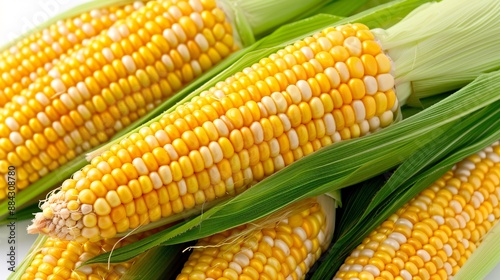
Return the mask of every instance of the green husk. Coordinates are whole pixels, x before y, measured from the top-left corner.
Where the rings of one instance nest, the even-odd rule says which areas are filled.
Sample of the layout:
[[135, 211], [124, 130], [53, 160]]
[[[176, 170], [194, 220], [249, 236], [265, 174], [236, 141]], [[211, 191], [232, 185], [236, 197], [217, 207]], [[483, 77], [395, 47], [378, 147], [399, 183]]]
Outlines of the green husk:
[[375, 195], [363, 191], [358, 191], [353, 194], [360, 197], [350, 199], [364, 202], [360, 205], [348, 204], [359, 209], [350, 211], [341, 220], [340, 225], [348, 224], [337, 233], [336, 241], [312, 279], [323, 279], [332, 278], [337, 270], [351, 251], [371, 232], [394, 212], [448, 171], [454, 164], [462, 159], [483, 149], [500, 138], [500, 102], [497, 102], [462, 120], [460, 124], [452, 127], [445, 133], [434, 141], [423, 145], [401, 164], [386, 183], [379, 178], [372, 181], [370, 180], [365, 184], [378, 189]]
[[495, 0], [470, 1], [466, 0], [445, 0], [437, 3], [428, 3], [417, 8], [399, 23], [386, 30], [374, 30], [375, 34], [395, 64], [396, 90], [401, 102], [413, 105], [419, 105], [419, 99], [439, 93], [449, 91], [467, 84], [480, 74], [500, 69], [500, 24], [500, 2]]
[[[133, 244], [114, 251], [111, 257], [112, 262], [124, 261], [155, 246], [176, 244], [198, 239], [243, 224], [254, 221], [304, 198], [316, 196], [326, 192], [340, 189], [370, 178], [393, 168], [411, 156], [417, 149], [442, 137], [455, 126], [467, 132], [483, 131], [485, 127], [478, 127], [468, 122], [463, 122], [462, 118], [498, 101], [500, 97], [497, 93], [500, 88], [500, 71], [492, 73], [482, 75], [469, 85], [428, 109], [396, 124], [386, 128], [377, 133], [356, 139], [342, 142], [328, 146], [274, 174], [237, 196], [219, 204], [200, 215]], [[91, 263], [104, 261], [108, 256], [104, 255], [88, 261]], [[488, 115], [486, 119], [500, 119], [500, 108], [497, 113]]]

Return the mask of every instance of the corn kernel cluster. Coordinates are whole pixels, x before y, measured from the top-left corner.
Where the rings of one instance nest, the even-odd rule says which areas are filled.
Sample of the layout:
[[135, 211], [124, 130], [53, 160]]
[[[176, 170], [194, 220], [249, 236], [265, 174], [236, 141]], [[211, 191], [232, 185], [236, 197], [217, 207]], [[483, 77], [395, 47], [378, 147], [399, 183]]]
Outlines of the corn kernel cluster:
[[[235, 47], [232, 34], [232, 28], [221, 9], [217, 8], [213, 0], [200, 1], [196, 0], [180, 1], [151, 1], [88, 41], [87, 45], [55, 64], [48, 74], [37, 78], [32, 84], [0, 109], [0, 173], [5, 174], [9, 164], [17, 168], [17, 187], [22, 189], [82, 153], [107, 141], [117, 132], [152, 109], [188, 83], [234, 51]], [[7, 185], [4, 177], [0, 177], [0, 200], [5, 198]]]
[[499, 200], [500, 196], [500, 143], [497, 142], [484, 150], [463, 160], [438, 180], [391, 216], [367, 237], [349, 256], [335, 277], [335, 280], [346, 279], [375, 280], [390, 279], [407, 280], [416, 279], [448, 279], [455, 275], [479, 245], [485, 235], [500, 218]]
[[[194, 249], [176, 280], [203, 280], [208, 279], [231, 280], [256, 280], [303, 279], [311, 267], [329, 245], [330, 239], [327, 235], [332, 232], [327, 227], [325, 215], [331, 215], [325, 213], [320, 204], [316, 203], [309, 209], [287, 217], [271, 226], [267, 226], [261, 229], [255, 229], [241, 236], [241, 232], [247, 230], [249, 224], [233, 229], [199, 240], [198, 244], [199, 248]], [[225, 244], [224, 241], [232, 238], [237, 238]]]
[[115, 21], [123, 19], [134, 11], [142, 7], [143, 2], [135, 2], [134, 4], [126, 5], [121, 7], [113, 6], [107, 8], [95, 9], [81, 14], [71, 19], [61, 20], [38, 32], [33, 33], [10, 48], [0, 53], [0, 71], [2, 74], [0, 80], [0, 106], [4, 106], [16, 96], [21, 94], [21, 91], [26, 91], [32, 83], [36, 81], [38, 77], [42, 77], [48, 74], [59, 61], [65, 59], [74, 52], [89, 44], [89, 39], [110, 27]]

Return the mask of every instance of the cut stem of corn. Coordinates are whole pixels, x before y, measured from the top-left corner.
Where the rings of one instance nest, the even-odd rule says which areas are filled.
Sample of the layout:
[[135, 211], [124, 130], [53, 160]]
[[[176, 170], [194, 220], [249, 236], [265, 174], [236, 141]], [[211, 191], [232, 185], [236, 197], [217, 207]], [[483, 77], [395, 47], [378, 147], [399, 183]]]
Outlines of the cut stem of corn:
[[[202, 1], [151, 1], [125, 18], [116, 22], [107, 30], [89, 40], [86, 46], [55, 64], [48, 74], [38, 78], [29, 87], [0, 109], [0, 173], [7, 174], [8, 166], [15, 166], [17, 170], [17, 188], [22, 189], [80, 154], [109, 140], [114, 134], [151, 110], [178, 90], [236, 50], [232, 34], [232, 28], [221, 9], [217, 8], [214, 0]], [[0, 199], [5, 199], [7, 187], [6, 181], [3, 175], [0, 179]]]
[[[390, 61], [376, 42], [367, 27], [361, 24], [350, 24], [325, 30], [285, 48], [236, 74], [168, 114], [164, 115], [161, 120], [141, 129], [92, 160], [90, 164], [63, 183], [61, 191], [49, 197], [29, 229], [32, 234], [40, 232], [64, 239], [91, 240], [113, 236], [164, 217], [170, 217], [220, 197], [236, 194], [295, 161], [331, 143], [366, 135], [390, 124], [398, 107]], [[83, 223], [82, 229], [74, 230], [58, 223], [62, 219]], [[88, 214], [99, 218], [100, 223], [87, 222]]]
[[88, 45], [90, 39], [108, 28], [118, 20], [122, 20], [134, 11], [142, 7], [144, 3], [138, 1], [133, 4], [122, 6], [114, 6], [106, 8], [96, 9], [83, 13], [76, 17], [60, 21], [40, 31], [34, 33], [14, 45], [0, 54], [0, 72], [2, 73], [0, 81], [0, 106], [4, 106], [16, 96], [17, 99], [23, 90], [28, 90], [28, 87], [40, 77], [44, 77], [52, 70], [59, 60], [64, 60], [74, 52]]
[[401, 208], [378, 227], [354, 250], [341, 267], [334, 279], [358, 279], [362, 280], [375, 279], [379, 280], [386, 279], [448, 279], [455, 275], [475, 249], [480, 245], [484, 236], [500, 218], [500, 141], [460, 162], [429, 187]]
[[[294, 203], [295, 211], [286, 215], [278, 217], [278, 221], [270, 223], [264, 219], [259, 221], [253, 225], [248, 224], [199, 240], [176, 280], [195, 280], [214, 279], [235, 280], [266, 279], [270, 280], [285, 279], [304, 279], [306, 274], [315, 262], [328, 247], [332, 238], [335, 214], [332, 199], [325, 196]], [[277, 218], [276, 213], [267, 218]], [[265, 225], [259, 224], [264, 221]]]

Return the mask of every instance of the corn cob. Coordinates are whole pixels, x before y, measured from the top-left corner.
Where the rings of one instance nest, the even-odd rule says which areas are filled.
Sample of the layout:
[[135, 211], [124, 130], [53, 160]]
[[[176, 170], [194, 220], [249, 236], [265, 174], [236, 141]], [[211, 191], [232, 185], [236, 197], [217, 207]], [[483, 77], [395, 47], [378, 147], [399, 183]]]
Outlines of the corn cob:
[[[164, 217], [169, 217], [228, 194], [240, 193], [248, 187], [301, 158], [326, 145], [346, 139], [360, 137], [390, 124], [398, 107], [390, 61], [377, 44], [368, 28], [360, 23], [330, 28], [287, 47], [222, 82], [148, 126], [133, 134], [92, 160], [90, 164], [62, 184], [61, 191], [53, 195], [42, 205], [43, 213], [38, 213], [28, 232], [35, 233], [41, 232], [64, 239], [91, 240], [113, 236]], [[75, 222], [83, 219], [84, 227], [79, 231], [59, 225], [53, 221], [72, 219], [70, 213], [82, 213]], [[105, 223], [86, 222], [86, 215], [95, 215]]]
[[159, 231], [159, 229], [152, 230], [129, 236], [121, 240], [116, 238], [110, 239], [105, 239], [95, 243], [89, 242], [83, 243], [78, 243], [74, 241], [66, 241], [49, 237], [35, 255], [33, 259], [20, 278], [22, 280], [44, 279], [51, 280], [64, 280], [69, 279], [81, 280], [85, 279], [92, 280], [107, 280], [120, 279], [135, 260], [135, 259], [122, 263], [111, 263], [108, 268], [108, 264], [94, 264], [82, 266], [84, 262], [96, 256], [135, 242]]
[[301, 211], [286, 215], [282, 220], [269, 225], [253, 227], [249, 225], [244, 225], [200, 240], [182, 269], [181, 273], [177, 276], [176, 280], [202, 280], [206, 279], [237, 280], [266, 279], [270, 280], [287, 279], [303, 279], [314, 263], [328, 247], [332, 237], [334, 222], [334, 213], [331, 206], [327, 204], [333, 201], [329, 198], [324, 197], [317, 199], [309, 199], [302, 203], [313, 203], [309, 207]]
[[[87, 47], [75, 53], [69, 58], [55, 65], [53, 72], [39, 79], [26, 91], [0, 109], [0, 172], [5, 174], [9, 165], [17, 167], [17, 185], [20, 190], [85, 151], [109, 140], [111, 136], [153, 108], [189, 82], [235, 50], [231, 26], [213, 0], [202, 1], [192, 0], [188, 1], [152, 1], [122, 20], [117, 21], [111, 28], [90, 40]], [[0, 177], [0, 199], [4, 199], [6, 194], [6, 181]]]
[[143, 2], [136, 2], [133, 4], [122, 6], [113, 6], [108, 8], [96, 9], [83, 13], [76, 17], [60, 21], [50, 26], [27, 37], [8, 49], [0, 53], [0, 71], [2, 74], [0, 78], [0, 106], [3, 106], [15, 96], [20, 94], [23, 89], [27, 89], [30, 84], [35, 81], [37, 77], [42, 77], [48, 73], [57, 62], [59, 58], [62, 59], [69, 54], [87, 44], [89, 39], [100, 33], [108, 28], [115, 22], [124, 18], [134, 11], [143, 6]]
[[500, 143], [496, 142], [482, 151], [465, 159], [392, 215], [368, 236], [347, 258], [334, 279], [375, 279], [379, 280], [386, 279], [448, 279], [457, 273], [481, 242], [485, 235], [500, 217], [499, 197], [500, 193]]

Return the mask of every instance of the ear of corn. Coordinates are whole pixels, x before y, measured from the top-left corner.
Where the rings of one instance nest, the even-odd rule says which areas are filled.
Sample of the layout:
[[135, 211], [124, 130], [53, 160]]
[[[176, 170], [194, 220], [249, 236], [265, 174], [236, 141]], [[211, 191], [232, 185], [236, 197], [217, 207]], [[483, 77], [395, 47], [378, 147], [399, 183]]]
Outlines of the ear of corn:
[[[330, 243], [333, 232], [334, 222], [334, 209], [332, 205], [332, 199], [325, 197], [303, 201], [294, 205], [295, 209], [291, 213], [281, 216], [274, 214], [267, 218], [260, 221], [257, 226], [248, 224], [199, 240], [176, 280], [216, 279], [244, 280], [257, 279], [304, 279], [306, 274]], [[265, 220], [275, 218], [280, 220], [271, 222]]]
[[81, 14], [75, 17], [59, 21], [42, 30], [38, 31], [19, 41], [14, 45], [0, 53], [0, 70], [2, 73], [0, 81], [0, 106], [5, 106], [15, 96], [19, 96], [22, 90], [27, 90], [30, 85], [39, 77], [47, 75], [58, 61], [67, 59], [72, 53], [77, 51], [85, 46], [90, 42], [89, 39], [109, 28], [112, 24], [118, 20], [122, 20], [134, 11], [143, 6], [143, 2], [136, 2], [132, 4], [121, 6], [112, 6], [107, 8], [95, 9]]
[[93, 243], [94, 242], [79, 243], [71, 241], [60, 240], [56, 238], [46, 238], [43, 244], [35, 251], [30, 254], [34, 254], [29, 264], [24, 271], [18, 272], [18, 279], [24, 280], [43, 279], [53, 280], [76, 279], [100, 279], [104, 280], [121, 279], [128, 269], [137, 259], [134, 259], [127, 262], [116, 264], [101, 264], [83, 265], [86, 261], [98, 255], [108, 252], [139, 240], [159, 231], [159, 229], [156, 229], [129, 236], [123, 239], [106, 239]]
[[[248, 187], [288, 165], [322, 147], [345, 139], [356, 138], [389, 125], [393, 120], [394, 112], [399, 108], [395, 93], [390, 61], [381, 51], [367, 27], [360, 23], [327, 29], [292, 45], [248, 68], [163, 117], [160, 121], [143, 128], [101, 155], [63, 184], [61, 193], [50, 197], [42, 206], [44, 213], [37, 216], [31, 231], [49, 233], [63, 239], [94, 240], [101, 237], [110, 237], [138, 226], [183, 212], [227, 194], [240, 193]], [[77, 213], [75, 222], [82, 220], [84, 228], [71, 232], [67, 227], [54, 224], [53, 219], [70, 219], [73, 212]], [[108, 222], [99, 224], [86, 222], [86, 215], [93, 215]]]
[[442, 177], [401, 208], [384, 222], [359, 245], [346, 260], [334, 279], [350, 279], [354, 278], [365, 279], [447, 279], [455, 275], [470, 255], [480, 244], [485, 235], [498, 220], [500, 213], [498, 199], [500, 188], [500, 145], [498, 142], [459, 163]]
[[[39, 78], [11, 102], [7, 103], [0, 111], [0, 172], [5, 174], [9, 165], [17, 167], [17, 188], [23, 189], [43, 176], [87, 150], [105, 142], [118, 131], [143, 115], [185, 85], [235, 50], [231, 26], [220, 9], [216, 8], [214, 1], [181, 1], [176, 4], [171, 1], [152, 1], [89, 41], [87, 46], [56, 64], [49, 74]], [[7, 185], [5, 179], [0, 177], [0, 199], [5, 198]]]

